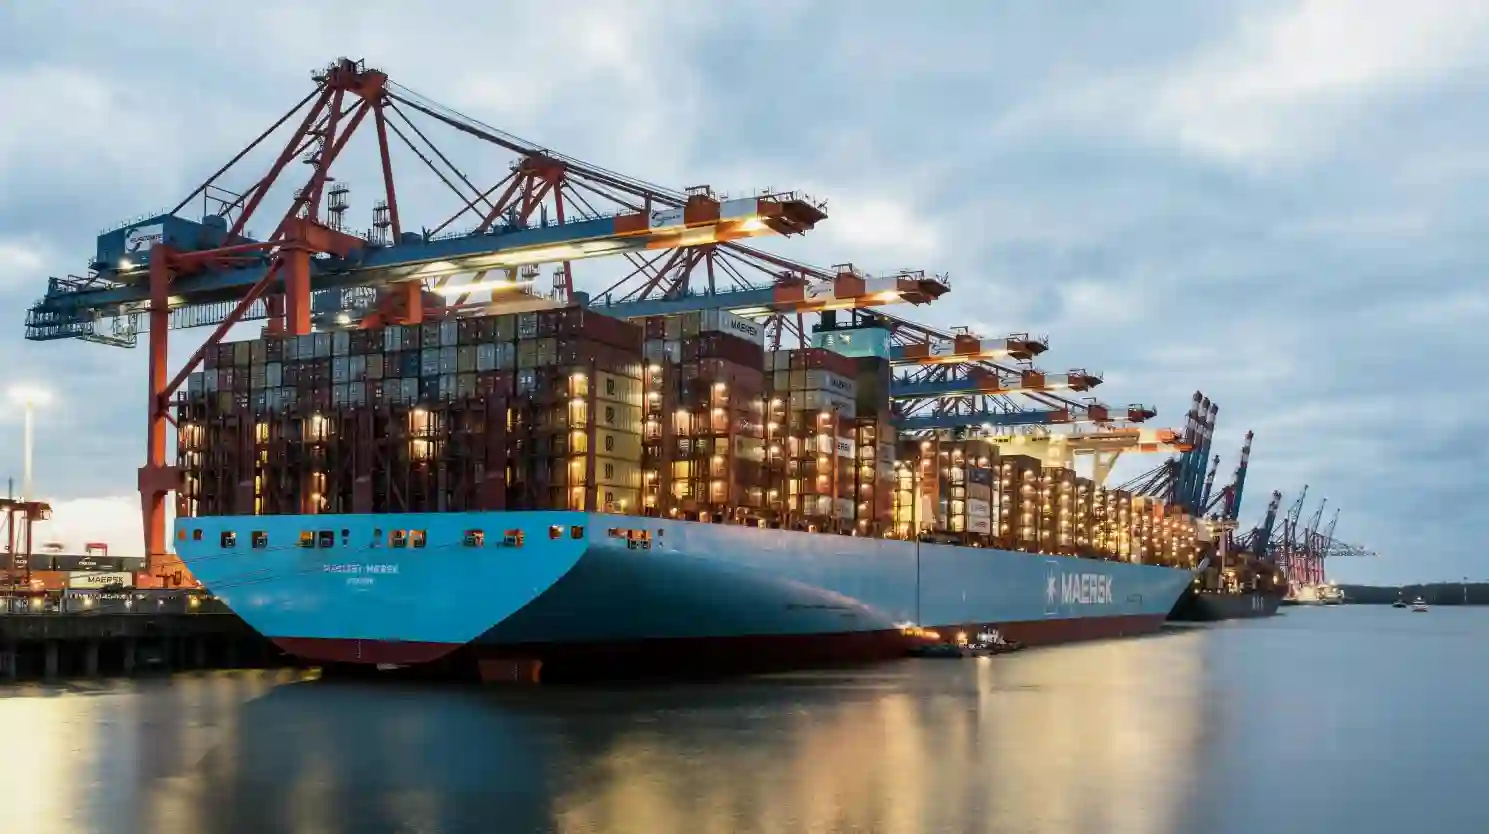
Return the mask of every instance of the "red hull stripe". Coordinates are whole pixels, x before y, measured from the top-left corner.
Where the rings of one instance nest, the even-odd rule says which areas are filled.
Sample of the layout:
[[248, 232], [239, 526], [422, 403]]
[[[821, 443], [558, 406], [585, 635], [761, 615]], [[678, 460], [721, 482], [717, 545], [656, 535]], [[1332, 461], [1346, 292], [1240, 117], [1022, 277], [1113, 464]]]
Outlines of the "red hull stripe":
[[[714, 638], [689, 638], [577, 644], [543, 644], [471, 647], [482, 655], [551, 659], [606, 658], [611, 660], [672, 655], [687, 656], [701, 652], [750, 657], [798, 658], [802, 661], [868, 659], [891, 656], [904, 650], [908, 640], [898, 631], [799, 635], [760, 635]], [[274, 642], [288, 653], [312, 661], [342, 663], [415, 665], [439, 661], [461, 648], [461, 644], [343, 639], [274, 637]], [[1055, 619], [1002, 624], [997, 627], [1006, 638], [1032, 646], [1145, 634], [1158, 631], [1167, 614]], [[946, 639], [965, 626], [955, 624], [933, 627]]]

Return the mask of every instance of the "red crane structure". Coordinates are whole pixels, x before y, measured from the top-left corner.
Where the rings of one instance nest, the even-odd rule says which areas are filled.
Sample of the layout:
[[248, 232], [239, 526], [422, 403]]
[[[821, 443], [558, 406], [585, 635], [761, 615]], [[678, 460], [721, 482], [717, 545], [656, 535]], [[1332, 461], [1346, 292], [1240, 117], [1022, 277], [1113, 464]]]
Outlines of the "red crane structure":
[[[139, 473], [146, 552], [153, 572], [167, 583], [181, 581], [180, 565], [166, 565], [166, 497], [180, 485], [181, 470], [166, 460], [171, 397], [235, 323], [265, 318], [269, 334], [306, 335], [318, 318], [346, 327], [411, 322], [465, 312], [470, 295], [521, 285], [516, 279], [489, 284], [483, 280], [489, 271], [515, 278], [540, 263], [559, 264], [552, 296], [564, 301], [574, 298], [572, 261], [621, 254], [645, 266], [684, 249], [761, 236], [804, 233], [826, 217], [824, 206], [792, 193], [763, 193], [733, 200], [718, 199], [706, 186], [680, 193], [593, 166], [498, 131], [419, 96], [359, 61], [339, 59], [313, 75], [313, 90], [171, 210], [104, 233], [87, 275], [50, 279], [46, 296], [27, 314], [27, 338], [42, 341], [69, 337], [132, 348], [144, 318], [150, 362], [146, 460]], [[371, 122], [383, 189], [370, 231], [355, 233], [344, 224], [347, 187], [332, 174], [354, 134]], [[439, 225], [412, 233], [398, 199], [392, 148], [396, 138], [459, 198], [454, 211]], [[419, 114], [513, 155], [507, 175], [490, 187], [478, 187], [410, 116]], [[247, 230], [296, 158], [311, 168], [266, 238], [256, 238]], [[236, 194], [219, 185], [246, 157], [298, 115], [298, 122], [267, 169]], [[205, 342], [172, 374], [167, 359], [169, 330], [215, 324]], [[474, 275], [454, 304], [444, 305], [436, 292], [457, 275]], [[764, 289], [766, 299], [801, 297], [800, 286]], [[199, 196], [205, 207], [199, 220], [176, 215]], [[461, 232], [447, 231], [464, 218], [474, 226]]]
[[[826, 204], [773, 188], [731, 199], [703, 185], [677, 191], [608, 170], [513, 136], [428, 99], [358, 61], [343, 58], [314, 73], [310, 92], [168, 212], [137, 219], [100, 234], [86, 275], [49, 278], [46, 295], [27, 312], [26, 338], [36, 341], [75, 339], [133, 348], [144, 331], [149, 355], [146, 457], [138, 473], [148, 571], [162, 584], [180, 584], [189, 577], [167, 550], [166, 501], [184, 479], [166, 451], [174, 398], [190, 374], [215, 352], [235, 324], [262, 319], [270, 336], [399, 324], [578, 303], [622, 319], [720, 309], [764, 322], [771, 349], [868, 336], [838, 327], [835, 312], [934, 301], [951, 289], [948, 276], [911, 268], [875, 276], [846, 261], [827, 269], [807, 266], [745, 244], [755, 238], [804, 234], [826, 219]], [[1046, 340], [1021, 335], [989, 340], [966, 331], [942, 332], [884, 315], [855, 321], [873, 326], [898, 373], [890, 386], [906, 430], [982, 430], [1088, 422], [1106, 425], [1150, 419], [1154, 409], [1136, 405], [1121, 410], [1069, 397], [1100, 384], [1100, 376], [1080, 370], [1061, 375], [993, 363], [1000, 358], [1026, 361], [1046, 349]], [[436, 129], [506, 155], [506, 174], [481, 185], [431, 138]], [[631, 271], [593, 297], [575, 289], [574, 262], [594, 258], [629, 260]], [[409, 215], [430, 210], [424, 190], [408, 187], [408, 169], [437, 181], [456, 197], [439, 223], [414, 230]], [[369, 229], [349, 226], [348, 170], [380, 180]], [[173, 373], [168, 365], [169, 330], [212, 326], [207, 340]], [[542, 264], [553, 264], [551, 287], [538, 287]], [[310, 169], [302, 181], [288, 175], [296, 159]], [[274, 155], [264, 167], [247, 161], [259, 149]], [[266, 237], [253, 234], [249, 223], [271, 222]], [[202, 210], [190, 217], [180, 213], [199, 198]], [[373, 135], [374, 142], [351, 144], [358, 132]], [[369, 145], [373, 152], [359, 163], [350, 160]], [[281, 198], [287, 204], [281, 214], [267, 208]], [[1014, 395], [1037, 406], [1019, 410]]]

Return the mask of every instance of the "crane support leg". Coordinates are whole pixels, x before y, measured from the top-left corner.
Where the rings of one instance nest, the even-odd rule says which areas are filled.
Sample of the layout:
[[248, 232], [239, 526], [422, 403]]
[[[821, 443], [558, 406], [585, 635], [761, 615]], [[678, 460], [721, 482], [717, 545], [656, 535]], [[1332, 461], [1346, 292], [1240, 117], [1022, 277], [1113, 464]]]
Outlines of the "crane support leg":
[[139, 469], [138, 482], [141, 497], [147, 574], [158, 577], [164, 582], [169, 578], [179, 584], [181, 580], [180, 564], [168, 565], [167, 561], [176, 561], [166, 553], [166, 498], [181, 483], [180, 469], [166, 464], [167, 393], [170, 378], [168, 369], [169, 291], [173, 271], [163, 247], [157, 247], [151, 260], [149, 276], [151, 299], [149, 314], [149, 389], [146, 464]]
[[296, 336], [309, 334], [311, 330], [310, 287], [310, 250], [297, 246], [287, 246], [283, 251], [284, 262], [285, 312], [286, 334]]

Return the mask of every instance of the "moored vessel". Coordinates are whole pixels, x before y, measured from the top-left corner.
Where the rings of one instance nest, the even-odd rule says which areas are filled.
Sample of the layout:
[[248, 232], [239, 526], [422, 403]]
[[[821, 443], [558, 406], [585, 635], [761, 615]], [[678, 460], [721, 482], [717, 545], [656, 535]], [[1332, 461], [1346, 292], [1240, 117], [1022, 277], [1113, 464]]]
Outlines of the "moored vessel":
[[1168, 615], [1170, 620], [1185, 622], [1209, 622], [1233, 619], [1267, 617], [1276, 613], [1287, 589], [1285, 577], [1275, 563], [1243, 550], [1234, 553], [1229, 549], [1230, 536], [1220, 536], [1213, 563], [1206, 561]]
[[1322, 604], [1322, 600], [1319, 595], [1317, 587], [1310, 584], [1291, 584], [1281, 604], [1285, 606], [1317, 606]]
[[434, 666], [491, 677], [490, 663], [537, 662], [562, 674], [623, 671], [660, 666], [676, 670], [733, 659], [793, 665], [901, 655], [913, 642], [913, 624], [969, 633], [995, 628], [1011, 642], [1034, 645], [1154, 632], [1190, 579], [1188, 570], [1099, 559], [1052, 557], [994, 549], [585, 512], [502, 512], [189, 518], [177, 521], [178, 550], [192, 572], [251, 625], [292, 654], [321, 662]]
[[1283, 599], [1279, 594], [1254, 590], [1246, 591], [1201, 591], [1189, 589], [1182, 595], [1169, 616], [1171, 620], [1183, 622], [1209, 622], [1225, 620], [1268, 617], [1276, 614]]

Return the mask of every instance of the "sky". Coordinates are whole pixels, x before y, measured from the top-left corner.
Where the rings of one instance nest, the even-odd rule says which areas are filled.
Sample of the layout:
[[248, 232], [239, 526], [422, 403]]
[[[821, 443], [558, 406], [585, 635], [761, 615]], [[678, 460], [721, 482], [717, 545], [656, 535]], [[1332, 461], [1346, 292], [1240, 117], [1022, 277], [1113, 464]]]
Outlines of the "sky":
[[[0, 297], [11, 323], [0, 334], [12, 384], [44, 385], [55, 398], [38, 412], [36, 486], [57, 508], [47, 536], [73, 544], [102, 538], [120, 552], [140, 551], [135, 472], [144, 459], [145, 352], [82, 343], [25, 341], [22, 320], [52, 276], [83, 272], [98, 232], [173, 205], [311, 89], [310, 71], [341, 55], [365, 59], [404, 86], [498, 128], [612, 170], [675, 188], [706, 183], [723, 192], [788, 187], [828, 201], [828, 219], [807, 236], [770, 242], [771, 251], [811, 264], [852, 263], [873, 273], [911, 267], [950, 274], [953, 291], [937, 304], [903, 313], [939, 326], [967, 325], [992, 338], [1016, 331], [1050, 335], [1045, 369], [1083, 368], [1104, 373], [1103, 401], [1157, 405], [1155, 425], [1179, 427], [1195, 389], [1221, 405], [1215, 445], [1227, 479], [1246, 430], [1256, 432], [1242, 521], [1255, 522], [1273, 489], [1343, 509], [1335, 535], [1381, 555], [1330, 564], [1334, 579], [1375, 582], [1489, 579], [1481, 543], [1489, 538], [1489, 514], [1473, 508], [1489, 490], [1488, 391], [1479, 378], [1489, 347], [1489, 290], [1480, 274], [1489, 251], [1489, 109], [1489, 4], [1443, 0], [1238, 0], [1035, 3], [856, 3], [851, 17], [829, 1], [452, 3], [439, 13], [401, 2], [257, 2], [226, 13], [207, 3], [125, 1], [0, 7]], [[405, 226], [435, 225], [451, 213], [451, 194], [409, 164], [398, 188]], [[512, 159], [498, 149], [460, 141], [453, 161], [476, 182], [495, 183]], [[0, 473], [20, 479], [20, 409], [0, 413]], [[345, 177], [364, 227], [378, 176], [365, 162]], [[599, 289], [614, 266], [585, 262], [574, 268], [579, 286]], [[171, 355], [183, 361], [206, 332], [176, 333]], [[1123, 461], [1114, 481], [1157, 464], [1152, 458]], [[243, 168], [244, 186], [267, 168]]]

